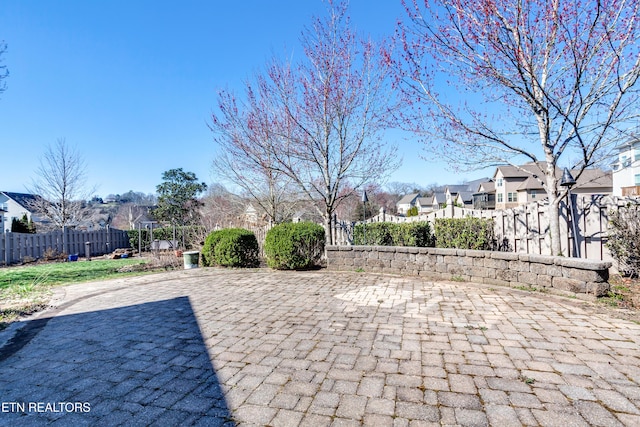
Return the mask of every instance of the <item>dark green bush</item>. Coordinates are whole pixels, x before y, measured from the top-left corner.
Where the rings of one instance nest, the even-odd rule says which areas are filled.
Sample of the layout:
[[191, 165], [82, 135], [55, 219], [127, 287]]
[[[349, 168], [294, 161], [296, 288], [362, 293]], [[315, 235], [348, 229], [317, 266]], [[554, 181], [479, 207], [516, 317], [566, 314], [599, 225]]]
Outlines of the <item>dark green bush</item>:
[[354, 245], [395, 246], [434, 247], [434, 240], [429, 223], [425, 221], [421, 222], [399, 223], [384, 222], [363, 224], [358, 224], [354, 229]]
[[209, 266], [216, 265], [228, 267], [256, 267], [259, 265], [258, 248], [258, 243], [254, 233], [244, 229], [238, 228], [230, 228], [216, 231], [209, 234], [206, 239], [202, 250], [203, 266]]
[[436, 239], [435, 243], [437, 248], [452, 248], [482, 250], [491, 250], [495, 247], [494, 226], [493, 220], [479, 218], [467, 217], [465, 218], [443, 219], [436, 219], [434, 227], [435, 235]]
[[418, 216], [419, 213], [418, 208], [417, 206], [411, 206], [413, 207], [409, 208], [406, 215], [407, 217]]
[[224, 235], [223, 230], [212, 231], [205, 239], [205, 241], [201, 253], [202, 262], [203, 266], [211, 266], [215, 265], [214, 260], [214, 249], [218, 242]]
[[309, 222], [302, 222], [298, 223], [285, 223], [274, 226], [266, 235], [264, 248], [268, 266], [277, 269], [307, 269], [317, 266], [324, 251], [325, 239], [325, 232], [322, 226]]

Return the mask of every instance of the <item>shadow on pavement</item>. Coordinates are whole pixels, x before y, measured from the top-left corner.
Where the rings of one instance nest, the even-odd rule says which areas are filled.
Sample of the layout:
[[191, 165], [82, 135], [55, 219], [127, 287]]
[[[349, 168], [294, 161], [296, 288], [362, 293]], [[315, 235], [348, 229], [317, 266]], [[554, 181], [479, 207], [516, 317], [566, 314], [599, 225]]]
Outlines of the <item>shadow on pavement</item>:
[[58, 425], [188, 425], [198, 424], [234, 426], [233, 421], [188, 298], [179, 298], [117, 308], [55, 317], [24, 327], [29, 333], [21, 338], [29, 342], [11, 343], [13, 354], [5, 352], [0, 364], [0, 425], [39, 425], [51, 423]]

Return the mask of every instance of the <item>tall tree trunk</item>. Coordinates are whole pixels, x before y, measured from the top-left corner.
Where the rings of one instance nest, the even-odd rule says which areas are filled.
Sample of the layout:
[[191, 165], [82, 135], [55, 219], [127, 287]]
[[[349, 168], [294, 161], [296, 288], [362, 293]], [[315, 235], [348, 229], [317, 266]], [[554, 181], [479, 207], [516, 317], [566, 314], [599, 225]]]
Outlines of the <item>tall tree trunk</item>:
[[560, 198], [558, 197], [557, 184], [557, 179], [555, 175], [555, 164], [548, 163], [546, 173], [546, 190], [549, 203], [547, 215], [549, 223], [550, 249], [553, 256], [561, 255], [560, 232], [560, 223], [559, 206]]
[[326, 245], [332, 245], [334, 244], [333, 240], [332, 225], [332, 216], [328, 209], [324, 216], [323, 214], [324, 220], [324, 224], [326, 240]]

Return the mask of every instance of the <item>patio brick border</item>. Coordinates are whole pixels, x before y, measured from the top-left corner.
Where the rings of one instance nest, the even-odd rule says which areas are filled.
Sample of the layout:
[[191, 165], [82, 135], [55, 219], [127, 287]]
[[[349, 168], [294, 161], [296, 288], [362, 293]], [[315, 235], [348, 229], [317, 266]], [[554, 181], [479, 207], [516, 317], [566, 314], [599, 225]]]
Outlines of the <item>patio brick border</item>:
[[606, 295], [610, 289], [609, 274], [610, 262], [562, 257], [489, 251], [431, 248], [375, 246], [327, 246], [327, 269], [337, 271], [361, 270], [368, 272], [423, 276], [431, 279], [465, 281], [512, 287], [534, 287], [584, 299], [589, 299]]

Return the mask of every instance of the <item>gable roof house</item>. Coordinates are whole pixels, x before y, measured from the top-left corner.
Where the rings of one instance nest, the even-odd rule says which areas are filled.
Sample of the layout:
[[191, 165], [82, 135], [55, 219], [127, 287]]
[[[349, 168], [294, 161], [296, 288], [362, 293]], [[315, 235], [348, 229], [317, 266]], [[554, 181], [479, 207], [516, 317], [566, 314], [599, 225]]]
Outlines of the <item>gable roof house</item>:
[[[546, 192], [541, 182], [544, 178], [545, 161], [536, 163], [531, 162], [517, 167], [509, 165], [501, 166], [497, 168], [493, 178], [495, 186], [495, 209], [505, 209], [547, 199]], [[571, 190], [573, 194], [584, 195], [612, 195], [613, 187], [611, 173], [598, 169], [585, 169], [577, 179], [577, 183]], [[561, 168], [556, 168], [556, 176], [560, 179], [562, 172]], [[573, 176], [577, 177], [577, 171], [571, 171]]]
[[426, 214], [432, 211], [432, 199], [429, 197], [419, 197], [416, 201], [416, 205], [418, 208], [418, 214]]
[[463, 207], [471, 207], [473, 200], [473, 191], [469, 189], [472, 188], [468, 183], [463, 185], [450, 185], [446, 187], [445, 192], [447, 204], [451, 203], [458, 206]]
[[402, 215], [406, 215], [409, 209], [416, 205], [417, 201], [422, 195], [419, 193], [413, 193], [404, 196], [396, 203], [397, 209], [398, 214]]
[[434, 194], [431, 198], [432, 211], [433, 210], [443, 209], [447, 203], [447, 197], [446, 193], [442, 187], [439, 187], [434, 190]]
[[472, 195], [473, 199], [473, 209], [482, 210], [486, 210], [495, 209], [496, 193], [494, 180], [489, 180], [478, 184], [477, 189]]
[[488, 177], [467, 182], [463, 184], [449, 185], [437, 187], [434, 193], [433, 199], [433, 210], [441, 209], [448, 205], [454, 205], [466, 208], [473, 208], [473, 196], [477, 189], [479, 184], [488, 180]]
[[9, 192], [0, 191], [0, 210], [4, 211], [0, 213], [3, 217], [2, 223], [2, 227], [3, 232], [10, 232], [13, 219], [20, 219], [25, 215], [27, 215], [27, 219], [31, 220], [35, 223], [44, 223], [45, 221], [33, 213], [33, 205], [41, 199], [40, 196], [30, 194]]

